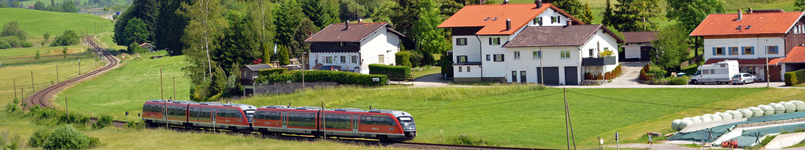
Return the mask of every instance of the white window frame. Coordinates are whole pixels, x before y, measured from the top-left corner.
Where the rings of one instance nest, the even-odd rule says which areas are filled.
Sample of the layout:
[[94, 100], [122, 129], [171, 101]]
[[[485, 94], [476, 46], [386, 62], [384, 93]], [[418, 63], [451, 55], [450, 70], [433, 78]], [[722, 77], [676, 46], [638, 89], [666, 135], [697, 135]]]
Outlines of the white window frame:
[[519, 60], [520, 58], [520, 51], [514, 51], [514, 58], [515, 60]]
[[378, 57], [378, 63], [381, 64], [385, 64], [385, 56], [383, 54], [379, 54]]
[[560, 54], [561, 55], [560, 58], [563, 59], [570, 59], [570, 51], [561, 51]]
[[456, 45], [459, 46], [466, 46], [467, 44], [467, 38], [456, 38]]
[[352, 56], [351, 57], [352, 60], [351, 61], [352, 63], [356, 63], [357, 65], [357, 56], [354, 55]]

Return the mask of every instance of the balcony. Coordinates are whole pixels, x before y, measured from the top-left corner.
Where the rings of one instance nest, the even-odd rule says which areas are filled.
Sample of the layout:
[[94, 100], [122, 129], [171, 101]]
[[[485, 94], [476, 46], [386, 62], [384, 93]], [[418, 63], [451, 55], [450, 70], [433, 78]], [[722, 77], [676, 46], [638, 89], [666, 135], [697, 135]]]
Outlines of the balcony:
[[582, 66], [597, 66], [612, 65], [616, 64], [617, 58], [615, 57], [604, 57], [600, 58], [582, 58]]

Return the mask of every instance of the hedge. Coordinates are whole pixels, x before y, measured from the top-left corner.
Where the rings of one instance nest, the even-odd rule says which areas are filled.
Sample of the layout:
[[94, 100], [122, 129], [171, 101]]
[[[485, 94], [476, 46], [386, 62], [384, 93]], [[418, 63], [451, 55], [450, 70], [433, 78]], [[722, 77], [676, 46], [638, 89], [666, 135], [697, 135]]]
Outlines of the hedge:
[[[317, 70], [311, 71], [304, 71], [304, 82], [336, 82], [340, 84], [364, 85], [375, 86], [382, 85], [386, 85], [388, 79], [386, 75], [370, 75], [351, 72]], [[261, 77], [259, 81], [261, 80], [269, 83], [296, 82], [302, 82], [302, 71], [289, 71], [282, 74], [273, 74], [265, 78]], [[377, 82], [372, 81], [373, 78], [379, 78], [379, 81]]]
[[396, 60], [396, 64], [400, 66], [406, 66], [411, 67], [412, 65], [410, 60], [411, 54], [411, 53], [405, 51], [402, 51], [395, 53]]
[[370, 74], [377, 74], [391, 76], [398, 76], [407, 77], [411, 75], [411, 71], [410, 67], [404, 66], [393, 66], [378, 64], [370, 64], [369, 67]]
[[262, 77], [270, 76], [272, 74], [282, 74], [286, 72], [288, 70], [285, 68], [272, 68], [270, 69], [266, 69], [258, 70], [259, 76]]
[[787, 72], [784, 74], [785, 82], [786, 85], [789, 86], [796, 85], [805, 82], [805, 69], [800, 69], [802, 70], [790, 71], [792, 72]]

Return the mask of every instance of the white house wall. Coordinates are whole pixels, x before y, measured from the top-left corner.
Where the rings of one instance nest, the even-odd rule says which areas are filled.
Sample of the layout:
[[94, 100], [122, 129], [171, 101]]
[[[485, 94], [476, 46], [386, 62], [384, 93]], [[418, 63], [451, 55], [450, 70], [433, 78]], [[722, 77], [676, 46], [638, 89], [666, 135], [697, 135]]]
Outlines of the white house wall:
[[[511, 61], [514, 55], [507, 51], [502, 47], [505, 43], [509, 41], [509, 36], [480, 36], [481, 40], [482, 54], [481, 56], [484, 67], [482, 67], [483, 71], [482, 73], [484, 78], [495, 77], [504, 77], [507, 75], [505, 67], [495, 67], [498, 66], [505, 66], [507, 61]], [[500, 45], [489, 45], [489, 38], [500, 38]], [[504, 58], [502, 62], [494, 62], [494, 54], [504, 54]], [[490, 59], [486, 61], [486, 55], [490, 55]]]
[[[564, 26], [568, 23], [566, 22], [570, 19], [568, 17], [554, 10], [554, 9], [549, 8], [547, 9], [539, 15], [538, 14], [537, 18], [542, 18], [542, 26]], [[551, 20], [551, 16], [561, 16], [558, 18], [560, 18], [558, 23], [552, 23]], [[533, 19], [531, 22], [530, 20], [528, 26], [541, 26], [538, 24], [534, 24]]]
[[[619, 53], [618, 52], [617, 40], [602, 29], [598, 29], [594, 35], [590, 38], [587, 41], [581, 48], [581, 52], [582, 58], [600, 58], [599, 53], [608, 48], [610, 50], [613, 52], [612, 57], [618, 58]], [[606, 72], [612, 71], [619, 64], [619, 60], [616, 59], [616, 63], [613, 65], [605, 65], [603, 71]], [[589, 53], [589, 49], [595, 49], [593, 53]], [[583, 72], [579, 73], [583, 75]]]
[[[715, 58], [716, 59], [753, 59], [766, 58], [766, 37], [758, 37], [756, 38], [733, 38], [711, 39], [704, 39], [704, 59], [706, 60]], [[768, 57], [773, 58], [784, 57], [785, 51], [786, 50], [784, 38], [782, 37], [768, 37], [768, 46], [778, 46], [778, 54], [769, 54]], [[742, 47], [746, 47], [747, 46], [755, 46], [755, 51], [753, 55], [743, 55], [743, 51]], [[713, 47], [725, 47], [724, 55], [713, 55]], [[729, 47], [739, 47], [739, 55], [730, 55], [729, 51]]]
[[[453, 68], [454, 74], [454, 78], [480, 78], [481, 73], [481, 69], [479, 65], [454, 65]], [[459, 71], [460, 69], [460, 73]]]
[[648, 43], [644, 43], [638, 44], [631, 43], [633, 44], [627, 44], [624, 46], [625, 54], [625, 59], [641, 59], [641, 50], [640, 48], [644, 46], [652, 46]]
[[[355, 67], [360, 67], [360, 62], [354, 63], [352, 63], [352, 56], [356, 56], [356, 59], [359, 55], [359, 53], [355, 52], [312, 52], [309, 54], [309, 58], [314, 61], [309, 61], [309, 66], [315, 67], [316, 63], [320, 63], [324, 66], [341, 66], [342, 71], [343, 70], [354, 70]], [[333, 59], [332, 63], [326, 63], [327, 57], [333, 57]], [[342, 63], [341, 56], [345, 57], [344, 63]], [[317, 69], [319, 68], [315, 68], [313, 69]]]
[[[544, 47], [541, 49], [542, 53], [542, 62], [538, 57], [537, 59], [533, 58], [533, 51], [540, 51], [540, 47], [519, 47], [517, 48], [507, 48], [505, 67], [491, 66], [484, 64], [486, 67], [495, 68], [500, 68], [505, 69], [503, 72], [507, 82], [512, 82], [511, 75], [511, 71], [518, 71], [518, 79], [519, 77], [519, 71], [526, 71], [526, 81], [530, 83], [537, 83], [537, 67], [559, 67], [559, 83], [566, 83], [564, 72], [565, 67], [571, 67], [575, 66], [580, 70], [581, 60], [581, 55], [578, 47]], [[561, 51], [570, 51], [571, 53], [570, 58], [561, 58]], [[518, 50], [521, 54], [520, 59], [514, 59], [514, 52]], [[580, 73], [577, 81], [581, 81], [581, 76], [583, 73], [579, 70], [576, 71]], [[541, 61], [544, 65], [539, 65]]]
[[[391, 65], [395, 63], [396, 58], [395, 53], [399, 52], [399, 46], [400, 41], [399, 37], [395, 36], [389, 36], [389, 34], [394, 34], [387, 31], [386, 27], [381, 27], [361, 42], [360, 56], [363, 63], [361, 65], [360, 73], [369, 74], [368, 64], [379, 64]], [[384, 57], [383, 63], [380, 63], [379, 55], [383, 55]]]
[[[453, 58], [453, 62], [459, 62], [458, 60], [458, 56], [464, 56], [464, 55], [468, 56], [467, 62], [481, 62], [482, 59], [480, 54], [479, 45], [480, 44], [484, 42], [484, 40], [489, 40], [487, 39], [481, 39], [480, 43], [476, 36], [454, 36], [452, 37], [453, 53], [454, 57]], [[455, 42], [460, 38], [466, 38], [467, 40], [467, 45], [460, 46]]]

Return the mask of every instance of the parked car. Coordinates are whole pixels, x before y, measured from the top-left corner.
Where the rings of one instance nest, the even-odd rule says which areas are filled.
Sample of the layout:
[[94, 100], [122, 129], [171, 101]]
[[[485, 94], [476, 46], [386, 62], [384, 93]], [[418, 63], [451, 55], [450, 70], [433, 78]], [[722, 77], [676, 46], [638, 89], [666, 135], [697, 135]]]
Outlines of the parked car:
[[341, 66], [323, 66], [318, 69], [319, 70], [328, 70], [335, 71], [339, 71], [341, 70]]
[[686, 74], [687, 73], [681, 72], [680, 72], [676, 74], [676, 77], [684, 77]]
[[757, 78], [753, 75], [746, 73], [741, 73], [734, 75], [731, 79], [731, 81], [733, 85], [736, 84], [741, 83], [739, 84], [754, 83]]

